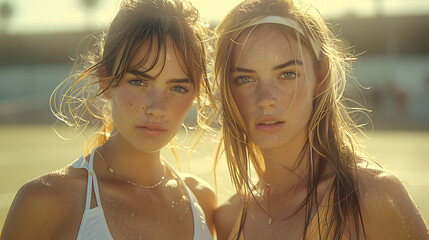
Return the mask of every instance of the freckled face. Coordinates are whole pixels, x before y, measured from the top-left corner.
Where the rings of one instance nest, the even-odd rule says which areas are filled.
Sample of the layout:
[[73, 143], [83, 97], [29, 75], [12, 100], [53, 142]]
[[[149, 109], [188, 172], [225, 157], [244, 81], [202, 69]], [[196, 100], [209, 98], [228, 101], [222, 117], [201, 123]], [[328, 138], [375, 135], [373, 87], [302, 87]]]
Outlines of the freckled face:
[[[119, 133], [112, 137], [131, 145], [135, 148], [145, 152], [154, 152], [158, 151], [168, 143], [175, 135], [180, 128], [187, 113], [195, 97], [195, 90], [188, 77], [182, 69], [183, 63], [181, 59], [176, 56], [174, 46], [170, 38], [167, 41], [166, 48], [161, 50], [159, 62], [150, 71], [146, 71], [153, 63], [155, 56], [155, 51], [148, 48], [147, 44], [143, 45], [136, 57], [132, 61], [130, 70], [120, 81], [118, 86], [110, 89], [113, 123]], [[137, 66], [147, 51], [153, 51], [148, 61], [144, 65]]]
[[238, 44], [233, 48], [230, 78], [230, 87], [233, 98], [245, 123], [249, 139], [263, 150], [272, 150], [295, 144], [301, 144], [305, 141], [307, 124], [312, 114], [313, 97], [315, 96], [316, 78], [312, 59], [306, 48], [302, 46], [303, 54], [299, 54], [298, 45], [296, 40], [270, 24], [259, 26], [249, 37], [245, 34], [237, 39]]

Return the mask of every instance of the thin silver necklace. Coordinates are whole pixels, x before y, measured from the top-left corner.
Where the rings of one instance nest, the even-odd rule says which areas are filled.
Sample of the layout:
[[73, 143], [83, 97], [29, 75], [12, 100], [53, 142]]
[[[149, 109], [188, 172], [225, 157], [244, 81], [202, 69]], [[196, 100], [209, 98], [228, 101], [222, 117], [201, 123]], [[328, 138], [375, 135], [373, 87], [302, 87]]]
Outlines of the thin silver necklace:
[[161, 161], [161, 162], [163, 169], [163, 174], [160, 180], [156, 183], [152, 185], [141, 185], [131, 181], [127, 179], [125, 179], [115, 173], [114, 169], [109, 166], [107, 162], [100, 153], [96, 150], [97, 153], [102, 159], [106, 165], [107, 169], [108, 172], [115, 175], [115, 176], [123, 181], [128, 183], [136, 187], [148, 189], [152, 189], [157, 187], [162, 184], [165, 178], [166, 171], [166, 167], [163, 161]]
[[[262, 188], [263, 188], [260, 195], [262, 198], [262, 199], [266, 198], [267, 202], [267, 210], [265, 210], [258, 202], [259, 207], [268, 218], [267, 222], [270, 226], [274, 221], [280, 221], [288, 219], [289, 217], [283, 218], [285, 219], [280, 219], [278, 220], [273, 218], [272, 214], [271, 216], [270, 195], [269, 197], [271, 185], [265, 182], [265, 180], [263, 180], [262, 184]], [[291, 196], [294, 192], [299, 184], [299, 182], [297, 182], [285, 199], [288, 200], [289, 200]]]

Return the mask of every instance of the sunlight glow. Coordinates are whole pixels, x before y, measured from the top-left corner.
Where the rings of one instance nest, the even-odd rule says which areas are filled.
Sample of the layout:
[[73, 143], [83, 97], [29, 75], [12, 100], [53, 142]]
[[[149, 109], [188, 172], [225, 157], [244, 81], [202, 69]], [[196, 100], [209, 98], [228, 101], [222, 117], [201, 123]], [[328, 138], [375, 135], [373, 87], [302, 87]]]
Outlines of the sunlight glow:
[[[12, 16], [7, 25], [7, 32], [10, 34], [30, 34], [46, 32], [64, 32], [98, 29], [107, 27], [120, 7], [119, 6], [120, 0], [99, 0], [93, 9], [85, 9], [81, 0], [45, 0], [39, 1], [16, 0], [12, 1], [7, 1], [12, 5], [13, 11]], [[322, 14], [325, 18], [338, 18], [350, 15], [364, 17], [373, 16], [380, 8], [383, 15], [411, 15], [416, 14], [425, 15], [429, 14], [429, 1], [425, 0], [412, 0], [408, 1], [398, 0], [362, 0], [358, 1], [352, 0], [306, 0], [313, 4]], [[239, 0], [190, 0], [199, 9], [201, 16], [213, 22], [217, 22], [227, 14], [227, 11], [242, 1]], [[0, 0], [1, 3], [8, 0]]]

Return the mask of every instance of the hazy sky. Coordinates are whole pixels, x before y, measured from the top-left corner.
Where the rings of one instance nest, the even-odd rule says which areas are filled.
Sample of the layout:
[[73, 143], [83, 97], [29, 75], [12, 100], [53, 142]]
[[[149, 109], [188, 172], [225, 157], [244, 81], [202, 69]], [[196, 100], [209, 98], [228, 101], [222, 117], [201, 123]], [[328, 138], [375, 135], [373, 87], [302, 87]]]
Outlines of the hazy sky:
[[[107, 26], [110, 22], [117, 11], [120, 0], [99, 0], [94, 9], [87, 13], [81, 4], [82, 0], [0, 0], [0, 4], [7, 1], [13, 6], [13, 15], [8, 24], [6, 29], [9, 34], [13, 34], [51, 32], [64, 32], [78, 30], [85, 28], [92, 29]], [[429, 15], [429, 0], [322, 0], [307, 0], [317, 7], [323, 15], [328, 18], [336, 18], [350, 13], [361, 16], [371, 16], [375, 11], [375, 2], [381, 3], [383, 7], [383, 13], [387, 15]], [[212, 20], [220, 20], [227, 12], [227, 11], [240, 2], [240, 0], [191, 0], [200, 11], [201, 15]]]

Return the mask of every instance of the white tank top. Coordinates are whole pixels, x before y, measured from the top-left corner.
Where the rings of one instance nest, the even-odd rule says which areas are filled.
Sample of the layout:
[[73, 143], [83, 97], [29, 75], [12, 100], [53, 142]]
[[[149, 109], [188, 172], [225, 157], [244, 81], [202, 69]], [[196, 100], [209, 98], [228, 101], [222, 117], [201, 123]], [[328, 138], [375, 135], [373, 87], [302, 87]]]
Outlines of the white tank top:
[[[93, 167], [93, 163], [94, 153], [96, 148], [95, 147], [90, 156], [89, 164], [82, 156], [70, 165], [75, 168], [85, 168], [88, 172], [88, 179], [85, 209], [83, 215], [78, 234], [77, 240], [113, 240], [107, 225], [100, 198], [97, 179]], [[193, 227], [194, 229], [193, 240], [214, 240], [206, 224], [205, 216], [196, 198], [190, 189], [186, 185], [184, 182], [171, 166], [169, 167], [181, 182], [185, 189], [188, 199], [189, 199], [193, 217]], [[95, 198], [98, 205], [94, 208], [90, 208], [91, 200], [92, 187], [94, 188]]]

